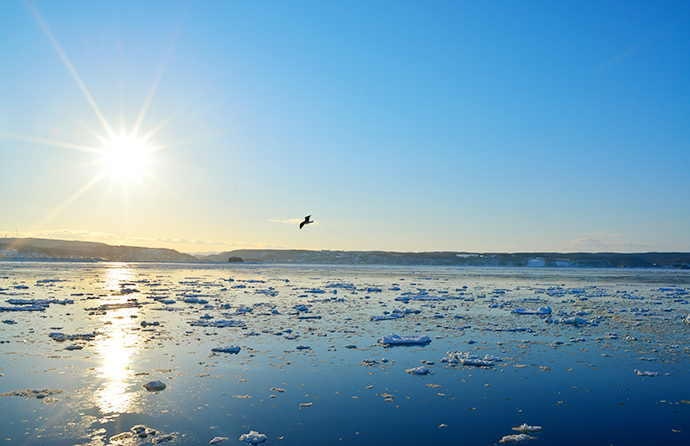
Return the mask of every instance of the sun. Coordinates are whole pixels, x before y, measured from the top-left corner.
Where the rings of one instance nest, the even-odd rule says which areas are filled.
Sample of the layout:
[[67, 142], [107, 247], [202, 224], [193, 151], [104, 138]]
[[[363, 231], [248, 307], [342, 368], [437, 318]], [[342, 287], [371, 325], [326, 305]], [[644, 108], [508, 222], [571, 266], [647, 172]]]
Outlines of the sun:
[[101, 160], [108, 174], [125, 182], [130, 179], [135, 179], [146, 173], [151, 162], [150, 155], [151, 149], [144, 140], [126, 136], [118, 136], [107, 141], [101, 152]]

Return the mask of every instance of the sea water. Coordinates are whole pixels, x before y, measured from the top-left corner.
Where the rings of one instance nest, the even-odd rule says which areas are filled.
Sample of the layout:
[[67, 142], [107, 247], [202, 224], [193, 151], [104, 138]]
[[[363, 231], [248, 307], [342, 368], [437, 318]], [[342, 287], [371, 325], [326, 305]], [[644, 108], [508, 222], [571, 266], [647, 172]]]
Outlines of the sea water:
[[[266, 436], [265, 444], [295, 445], [314, 444], [497, 444], [523, 423], [543, 429], [529, 434], [537, 444], [690, 444], [690, 318], [690, 272], [677, 270], [542, 268], [487, 268], [299, 265], [25, 262], [0, 262], [0, 433], [6, 443], [28, 445], [70, 445], [209, 444], [212, 440], [241, 445], [240, 436], [255, 431]], [[431, 341], [395, 346], [380, 343], [392, 334]], [[143, 385], [159, 380], [165, 389], [149, 391]], [[477, 358], [480, 365], [464, 365], [456, 358]], [[549, 307], [548, 314], [515, 314], [543, 308]], [[427, 374], [406, 371], [427, 368]]]

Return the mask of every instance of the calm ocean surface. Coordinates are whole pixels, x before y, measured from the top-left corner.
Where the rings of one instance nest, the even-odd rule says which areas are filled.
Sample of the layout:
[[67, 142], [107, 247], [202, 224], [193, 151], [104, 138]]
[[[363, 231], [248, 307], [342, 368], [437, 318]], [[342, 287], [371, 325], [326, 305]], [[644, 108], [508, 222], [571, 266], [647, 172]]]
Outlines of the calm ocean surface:
[[[268, 436], [265, 444], [288, 445], [333, 444], [399, 445], [444, 444], [495, 445], [522, 423], [542, 427], [532, 442], [545, 445], [620, 444], [690, 445], [690, 322], [690, 271], [676, 270], [422, 267], [30, 262], [0, 262], [0, 431], [6, 445], [74, 445], [207, 444], [216, 437], [228, 437], [222, 444], [242, 444], [238, 437], [253, 430]], [[386, 346], [376, 341], [386, 335], [428, 336], [429, 344]], [[448, 352], [463, 352], [487, 360], [491, 364], [483, 367], [450, 363]], [[159, 380], [167, 386], [159, 392], [145, 390], [143, 384]], [[144, 424], [152, 435], [140, 439], [131, 428]], [[239, 354], [214, 352], [212, 348], [240, 346]], [[424, 365], [430, 372], [422, 377], [405, 371]], [[516, 314], [547, 307], [551, 314]]]

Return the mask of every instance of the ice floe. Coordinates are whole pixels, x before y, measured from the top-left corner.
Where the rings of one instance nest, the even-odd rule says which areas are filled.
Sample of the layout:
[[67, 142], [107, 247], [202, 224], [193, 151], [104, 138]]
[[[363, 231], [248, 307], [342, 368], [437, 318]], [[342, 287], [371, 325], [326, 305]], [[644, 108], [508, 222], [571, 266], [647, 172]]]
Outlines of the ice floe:
[[467, 352], [454, 351], [452, 352], [447, 352], [448, 362], [452, 364], [456, 364], [459, 363], [465, 366], [490, 367], [493, 367], [495, 361], [496, 360], [489, 356], [482, 357], [475, 355], [473, 355]]
[[523, 433], [524, 434], [517, 434], [504, 436], [500, 441], [499, 439], [499, 443], [505, 443], [503, 444], [512, 443], [520, 443], [526, 441], [533, 440], [537, 438]]
[[253, 444], [257, 444], [262, 443], [268, 438], [265, 434], [261, 434], [257, 431], [251, 430], [249, 433], [243, 434], [238, 438], [245, 443]]
[[427, 336], [416, 336], [412, 335], [406, 336], [400, 336], [396, 334], [389, 334], [377, 339], [378, 344], [391, 345], [424, 345], [430, 343], [431, 339]]
[[221, 320], [211, 321], [204, 319], [200, 319], [196, 321], [189, 322], [189, 325], [194, 326], [202, 327], [223, 328], [227, 327], [236, 328], [243, 328], [246, 326], [245, 322], [237, 320]]
[[543, 430], [541, 426], [531, 426], [524, 423], [522, 425], [515, 427], [511, 428], [514, 429], [512, 430], [519, 431], [526, 434], [529, 433], [539, 432]]
[[58, 332], [54, 332], [47, 335], [52, 339], [56, 341], [61, 342], [69, 340], [84, 340], [89, 341], [94, 339], [97, 333], [73, 334], [66, 334]]
[[241, 347], [239, 346], [230, 346], [228, 347], [216, 347], [211, 349], [212, 352], [227, 353], [237, 354], [241, 351]]
[[659, 374], [658, 372], [650, 371], [643, 371], [638, 369], [634, 369], [634, 373], [640, 376], [646, 376], [650, 377], [659, 376]]
[[531, 309], [517, 308], [512, 310], [511, 313], [515, 314], [526, 315], [542, 315], [551, 314], [552, 312], [551, 308], [548, 306], [544, 307], [540, 307], [536, 309]]
[[415, 375], [423, 376], [429, 374], [430, 370], [425, 366], [419, 366], [419, 367], [407, 369], [405, 371], [410, 374]]

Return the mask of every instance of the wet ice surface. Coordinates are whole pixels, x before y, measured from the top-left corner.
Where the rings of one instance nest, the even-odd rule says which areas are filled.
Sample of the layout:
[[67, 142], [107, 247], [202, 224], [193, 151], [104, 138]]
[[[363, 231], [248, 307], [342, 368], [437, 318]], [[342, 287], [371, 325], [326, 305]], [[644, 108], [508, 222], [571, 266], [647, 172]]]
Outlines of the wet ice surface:
[[[111, 445], [240, 443], [239, 437], [253, 431], [266, 436], [266, 444], [458, 444], [497, 444], [534, 436], [537, 444], [690, 444], [689, 313], [690, 274], [684, 271], [634, 270], [319, 266], [0, 262], [0, 419], [2, 435], [10, 443], [54, 445]], [[377, 340], [393, 334], [425, 340], [408, 345], [381, 344]], [[146, 383], [164, 383], [165, 390], [146, 390]], [[526, 426], [523, 433], [515, 433], [514, 426]]]

